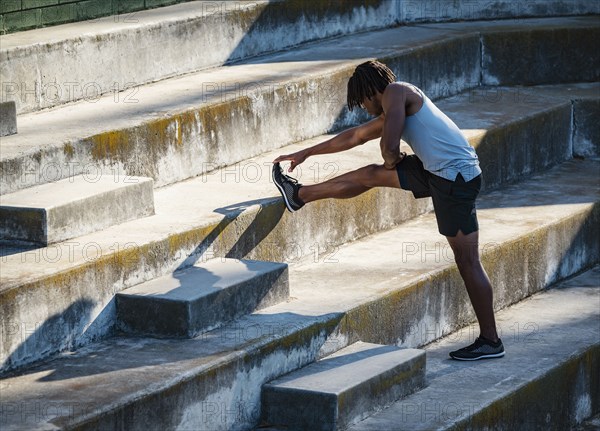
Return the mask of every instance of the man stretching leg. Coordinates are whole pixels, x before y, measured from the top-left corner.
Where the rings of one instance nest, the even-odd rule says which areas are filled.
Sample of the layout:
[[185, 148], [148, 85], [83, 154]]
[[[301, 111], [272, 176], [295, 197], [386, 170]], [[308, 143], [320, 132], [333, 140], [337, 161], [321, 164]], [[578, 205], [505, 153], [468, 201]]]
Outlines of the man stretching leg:
[[[374, 187], [393, 187], [411, 191], [415, 198], [432, 197], [439, 232], [446, 237], [454, 253], [456, 263], [465, 285], [479, 323], [480, 335], [473, 344], [449, 354], [452, 358], [460, 360], [474, 360], [504, 356], [504, 347], [497, 334], [493, 308], [493, 294], [489, 279], [480, 261], [478, 246], [478, 225], [475, 204], [481, 185], [481, 171], [476, 153], [458, 127], [417, 87], [403, 82], [395, 82], [396, 78], [391, 70], [378, 61], [368, 61], [358, 66], [348, 83], [348, 108], [362, 107], [377, 118], [362, 125], [349, 129], [322, 143], [292, 154], [280, 156], [274, 160], [273, 178], [284, 199], [287, 209], [293, 212], [312, 201], [328, 198], [352, 198]], [[279, 162], [291, 160], [290, 172], [310, 156], [342, 152], [379, 137], [383, 165], [372, 164], [319, 184], [303, 186], [294, 179], [284, 174]], [[409, 144], [415, 154], [407, 155], [399, 151], [401, 137]]]

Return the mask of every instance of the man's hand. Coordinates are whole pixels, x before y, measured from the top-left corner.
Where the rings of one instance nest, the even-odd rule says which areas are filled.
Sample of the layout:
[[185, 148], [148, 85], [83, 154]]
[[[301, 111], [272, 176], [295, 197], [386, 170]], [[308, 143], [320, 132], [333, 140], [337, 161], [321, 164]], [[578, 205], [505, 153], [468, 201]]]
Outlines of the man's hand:
[[402, 161], [406, 156], [406, 153], [404, 152], [400, 152], [400, 153], [396, 159], [396, 160], [390, 163], [386, 162], [384, 163], [384, 167], [389, 170], [395, 169], [396, 165]]
[[302, 150], [295, 153], [287, 155], [282, 155], [276, 158], [272, 163], [278, 163], [282, 161], [291, 161], [291, 164], [287, 172], [292, 172], [294, 168], [305, 161], [307, 157], [307, 154], [305, 150]]

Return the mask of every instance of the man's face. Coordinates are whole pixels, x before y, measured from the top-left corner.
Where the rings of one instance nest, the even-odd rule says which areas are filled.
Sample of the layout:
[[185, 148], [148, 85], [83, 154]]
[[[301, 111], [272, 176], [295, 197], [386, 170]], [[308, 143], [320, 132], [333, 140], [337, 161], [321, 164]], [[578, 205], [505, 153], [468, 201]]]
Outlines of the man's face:
[[383, 111], [381, 104], [377, 103], [377, 99], [376, 97], [372, 97], [370, 98], [365, 98], [362, 103], [362, 105], [367, 111], [370, 115], [377, 116], [381, 115]]

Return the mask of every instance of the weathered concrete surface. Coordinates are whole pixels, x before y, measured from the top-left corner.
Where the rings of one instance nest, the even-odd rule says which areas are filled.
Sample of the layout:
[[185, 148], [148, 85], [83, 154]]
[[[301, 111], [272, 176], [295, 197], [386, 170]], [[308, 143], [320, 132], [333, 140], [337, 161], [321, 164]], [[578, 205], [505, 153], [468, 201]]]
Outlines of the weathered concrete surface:
[[0, 137], [12, 135], [17, 133], [17, 124], [16, 109], [16, 105], [14, 101], [8, 101], [6, 102], [0, 102]]
[[572, 427], [573, 431], [595, 431], [599, 429], [600, 427], [600, 414], [597, 415], [585, 421], [579, 426], [573, 428]]
[[252, 312], [278, 303], [287, 299], [289, 295], [287, 264], [244, 260], [237, 260], [221, 258], [210, 260], [156, 279], [126, 289], [116, 295], [116, 308], [119, 328], [125, 331], [167, 337], [185, 337], [190, 338], [218, 327], [229, 321]]
[[600, 53], [592, 48], [600, 37], [600, 16], [590, 29], [551, 27], [544, 31], [539, 29], [529, 32], [518, 32], [482, 33], [483, 67], [483, 85], [534, 85], [547, 83], [582, 82], [598, 81], [600, 77]]
[[[573, 155], [577, 157], [597, 157], [600, 153], [600, 130], [597, 120], [600, 116], [600, 83], [573, 83], [571, 84], [540, 86], [536, 86], [532, 88], [518, 88], [516, 95], [519, 96], [514, 101], [526, 102], [530, 100], [532, 95], [541, 96], [556, 97], [570, 100], [573, 106], [572, 119], [573, 136], [572, 137]], [[502, 97], [503, 100], [510, 102], [510, 98]]]
[[598, 124], [598, 118], [600, 118], [600, 99], [594, 100], [578, 100], [574, 102], [573, 110], [574, 120], [574, 134], [573, 149], [574, 155], [582, 157], [596, 157], [600, 156], [600, 128]]
[[497, 321], [504, 331], [501, 335], [507, 352], [505, 358], [475, 363], [462, 363], [448, 359], [448, 352], [472, 342], [478, 334], [478, 327], [472, 326], [464, 329], [426, 347], [427, 357], [427, 387], [351, 428], [352, 431], [409, 430], [479, 430], [483, 429], [506, 430], [565, 430], [583, 422], [587, 418], [600, 412], [600, 340], [598, 330], [600, 319], [600, 267], [497, 313]]
[[3, 193], [80, 173], [89, 166], [108, 174], [115, 172], [152, 177], [158, 187], [196, 176], [219, 167], [230, 165], [270, 150], [364, 120], [366, 115], [350, 114], [345, 107], [347, 81], [357, 64], [372, 58], [402, 61], [401, 77], [431, 90], [431, 97], [446, 96], [478, 85], [480, 73], [478, 33], [456, 34], [424, 28], [398, 28], [379, 32], [371, 32], [319, 43], [284, 53], [261, 58], [249, 64], [239, 64], [213, 70], [200, 72], [144, 86], [129, 100], [108, 95], [91, 103], [84, 101], [52, 110], [22, 116], [19, 135], [4, 139], [0, 163], [0, 186]]
[[2, 98], [15, 97], [19, 114], [82, 99], [93, 99], [102, 94], [125, 90], [123, 97], [136, 93], [135, 87], [146, 83], [298, 45], [309, 41], [391, 26], [402, 23], [477, 20], [598, 14], [600, 9], [595, 2], [580, 0], [563, 1], [531, 0], [526, 2], [511, 0], [491, 2], [486, 0], [430, 1], [347, 0], [343, 2], [326, 0], [312, 1], [299, 0], [271, 1], [199, 1], [163, 8], [1, 36], [0, 79], [3, 83]]
[[[10, 368], [44, 357], [54, 351], [89, 342], [93, 338], [110, 332], [115, 320], [114, 293], [131, 286], [213, 257], [247, 258], [261, 260], [291, 262], [309, 256], [332, 252], [341, 244], [390, 228], [432, 209], [430, 200], [414, 200], [411, 194], [391, 189], [373, 190], [355, 199], [322, 201], [308, 206], [290, 218], [278, 198], [264, 198], [278, 194], [271, 180], [271, 162], [278, 154], [294, 152], [326, 138], [320, 137], [178, 184], [155, 190], [156, 216], [107, 229], [102, 232], [77, 238], [74, 242], [36, 250], [7, 250], [0, 279], [4, 310], [2, 324], [6, 331], [3, 358], [10, 358]], [[487, 187], [496, 187], [500, 181], [514, 181], [535, 167], [545, 166], [540, 161], [558, 162], [570, 144], [564, 141], [562, 149], [554, 143], [555, 154], [546, 155], [547, 140], [556, 137], [554, 130], [565, 130], [560, 122], [547, 127], [563, 109], [564, 101], [546, 96], [522, 103], [488, 100], [477, 92], [470, 103], [468, 97], [453, 99], [444, 109], [456, 108], [456, 115], [451, 113], [479, 151], [501, 144], [515, 159], [528, 161], [532, 167], [516, 164], [511, 168], [503, 168], [498, 175], [487, 166], [494, 166], [495, 157], [505, 157], [488, 149], [480, 158]], [[310, 160], [297, 170], [299, 181], [306, 184], [322, 181], [380, 160], [379, 147], [375, 141], [334, 157]], [[48, 336], [30, 339], [22, 334], [43, 325]], [[513, 133], [525, 134], [533, 140], [529, 144], [510, 137]], [[489, 127], [497, 138], [490, 142], [486, 136]], [[60, 324], [53, 316], [69, 321], [69, 325]], [[540, 151], [535, 156], [525, 157], [534, 149]], [[540, 109], [541, 121], [531, 111]], [[508, 132], [502, 137], [501, 128]], [[596, 173], [590, 171], [591, 181]]]
[[389, 404], [423, 387], [425, 383], [425, 352], [417, 349], [400, 349], [394, 346], [357, 342], [325, 358], [264, 385], [262, 389], [262, 416], [264, 421], [269, 424], [283, 427], [290, 430], [312, 430], [327, 431], [342, 430]]
[[456, 29], [462, 32], [471, 31], [479, 32], [481, 36], [481, 66], [482, 72], [481, 85], [526, 85], [553, 84], [573, 82], [592, 82], [600, 80], [600, 56], [593, 47], [594, 41], [600, 37], [600, 16], [582, 18], [569, 18], [568, 22], [558, 18], [539, 20], [524, 19], [516, 21], [523, 26], [517, 29], [512, 21], [476, 22], [469, 22], [457, 24], [433, 24], [428, 27], [444, 30]]
[[600, 7], [596, 2], [583, 0], [541, 1], [526, 1], [514, 0], [490, 2], [486, 0], [453, 1], [435, 0], [409, 0], [407, 1], [396, 1], [401, 10], [402, 22], [429, 22], [483, 20], [489, 20], [532, 17], [566, 16], [573, 15], [600, 14]]
[[[165, 340], [119, 337], [111, 339], [2, 380], [3, 429], [36, 428], [91, 429], [187, 429], [202, 424], [207, 430], [243, 429], [258, 425], [261, 385], [357, 341], [417, 348], [474, 321], [472, 309], [447, 243], [437, 234], [432, 213], [393, 229], [347, 245], [334, 252], [290, 265], [291, 300], [243, 317], [230, 324], [191, 340]], [[496, 309], [518, 301], [600, 261], [598, 191], [585, 173], [598, 167], [593, 161], [573, 161], [535, 178], [482, 197], [479, 209], [483, 262], [494, 284]], [[532, 329], [526, 325], [536, 313], [527, 313], [528, 320], [498, 319], [509, 353], [516, 348], [506, 334], [530, 335]], [[565, 332], [557, 342], [571, 354], [578, 339], [593, 343], [588, 333], [574, 330]], [[597, 304], [577, 298], [575, 302], [584, 308], [574, 309], [574, 316], [582, 316], [585, 310], [598, 311]], [[549, 319], [567, 325], [569, 314], [563, 321], [556, 317], [569, 311], [566, 299]], [[54, 407], [36, 415], [26, 414], [40, 404]], [[526, 353], [513, 355], [519, 368]], [[546, 314], [555, 309], [542, 307]]]
[[0, 197], [0, 240], [15, 240], [48, 245], [92, 233], [114, 225], [154, 214], [153, 180], [149, 178], [122, 176], [106, 176], [90, 174], [68, 178], [57, 182], [44, 184]]
[[95, 98], [101, 94], [133, 88], [142, 84], [294, 46], [308, 41], [394, 25], [397, 21], [395, 3], [386, 0], [350, 1], [270, 1], [258, 0], [254, 1], [199, 1], [124, 15], [36, 30], [2, 36], [2, 49], [0, 53], [0, 79], [5, 85], [3, 92], [16, 98], [18, 113], [28, 112], [86, 98]]
[[[249, 63], [200, 72], [140, 87], [135, 96], [108, 95], [91, 103], [84, 101], [52, 110], [21, 116], [19, 134], [4, 139], [0, 163], [0, 190], [4, 193], [81, 173], [90, 168], [109, 175], [115, 173], [152, 177], [157, 187], [199, 175], [219, 167], [230, 165], [270, 150], [354, 124], [367, 118], [362, 113], [350, 114], [345, 107], [347, 80], [357, 63], [372, 58], [383, 59], [397, 71], [399, 79], [412, 82], [426, 90], [433, 99], [450, 96], [481, 84], [481, 71], [481, 24], [460, 23], [398, 28], [349, 36], [262, 58]], [[553, 25], [585, 31], [597, 25], [594, 18], [563, 18], [547, 20], [522, 20], [505, 23], [501, 31], [492, 26], [498, 34], [542, 31]]]

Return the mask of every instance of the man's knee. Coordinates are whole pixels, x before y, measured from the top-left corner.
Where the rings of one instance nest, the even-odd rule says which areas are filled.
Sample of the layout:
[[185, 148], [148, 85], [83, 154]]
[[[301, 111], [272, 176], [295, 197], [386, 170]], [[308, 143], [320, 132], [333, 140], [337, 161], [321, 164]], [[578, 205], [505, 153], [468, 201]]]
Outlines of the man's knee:
[[383, 165], [371, 164], [363, 168], [363, 173], [361, 181], [364, 186], [371, 187], [399, 187], [399, 181], [395, 170], [388, 170]]
[[381, 165], [374, 164], [370, 164], [361, 168], [361, 172], [360, 179], [361, 184], [368, 187], [376, 187], [378, 180], [378, 171]]

